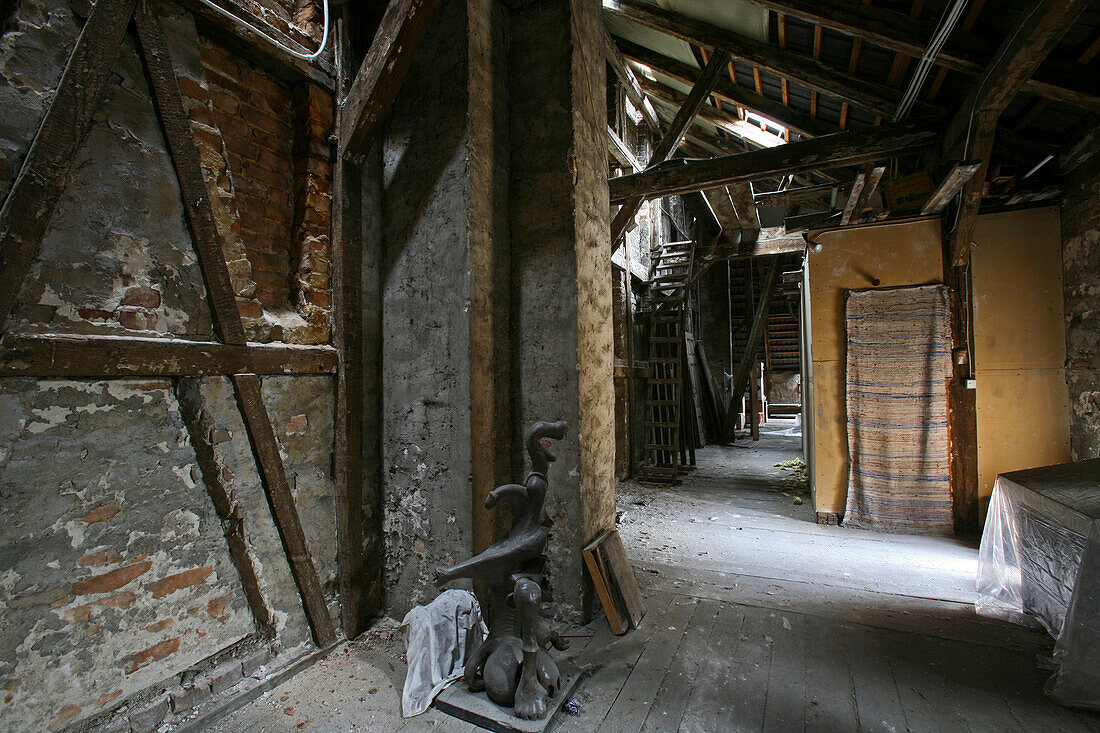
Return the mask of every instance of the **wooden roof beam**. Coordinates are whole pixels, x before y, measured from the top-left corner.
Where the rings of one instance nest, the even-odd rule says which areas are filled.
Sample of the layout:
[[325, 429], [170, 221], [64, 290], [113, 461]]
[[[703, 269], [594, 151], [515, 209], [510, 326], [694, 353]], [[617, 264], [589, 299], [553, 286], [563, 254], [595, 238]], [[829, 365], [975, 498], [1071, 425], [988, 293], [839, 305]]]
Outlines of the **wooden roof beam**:
[[[919, 20], [894, 11], [848, 0], [746, 0], [758, 6], [847, 34], [859, 39], [919, 59], [936, 30], [936, 22]], [[1092, 69], [1079, 70], [1072, 64], [1052, 59], [1025, 81], [1022, 90], [1034, 94], [1100, 113], [1100, 98], [1096, 91], [1100, 86], [1100, 72]], [[974, 75], [981, 74], [995, 54], [994, 44], [984, 38], [955, 32], [937, 58], [936, 63], [945, 68]]]
[[900, 93], [883, 85], [871, 83], [830, 67], [818, 61], [785, 52], [767, 43], [743, 36], [723, 28], [679, 15], [639, 0], [603, 0], [604, 12], [636, 23], [694, 44], [727, 51], [735, 59], [795, 80], [811, 89], [890, 118], [900, 100]]
[[[803, 135], [818, 136], [836, 132], [837, 128], [798, 110], [784, 106], [781, 102], [757, 94], [752, 90], [720, 78], [714, 85], [713, 93]], [[627, 59], [648, 67], [661, 74], [686, 85], [693, 85], [700, 73], [699, 69], [657, 53], [631, 42], [618, 39], [617, 44]]]
[[1022, 88], [1029, 77], [1090, 5], [1090, 0], [1036, 0], [1022, 15], [998, 50], [993, 60], [973, 87], [949, 126], [943, 140], [943, 159], [967, 158], [983, 161], [982, 165], [963, 187], [959, 214], [950, 244], [951, 259], [957, 267], [969, 262], [972, 235], [979, 211], [989, 160], [1000, 115]]
[[623, 85], [625, 93], [632, 103], [641, 113], [645, 122], [654, 133], [660, 135], [663, 131], [652, 104], [645, 96], [641, 89], [637, 77], [618, 47], [604, 26], [604, 44], [607, 61]]
[[672, 195], [767, 177], [806, 172], [881, 161], [900, 156], [920, 153], [938, 145], [941, 139], [938, 132], [911, 123], [901, 125], [880, 127], [862, 131], [841, 133], [756, 151], [705, 160], [674, 162], [638, 173], [609, 180], [611, 203], [619, 203], [637, 195], [647, 198]]
[[[654, 150], [649, 161], [651, 166], [667, 161], [679, 145], [691, 124], [704, 104], [719, 76], [724, 70], [730, 59], [729, 53], [719, 50], [712, 55], [706, 67], [696, 81], [684, 104], [677, 113], [670, 127]], [[633, 196], [621, 202], [622, 206], [613, 219], [611, 228], [613, 248], [619, 240], [645, 200], [645, 196]]]

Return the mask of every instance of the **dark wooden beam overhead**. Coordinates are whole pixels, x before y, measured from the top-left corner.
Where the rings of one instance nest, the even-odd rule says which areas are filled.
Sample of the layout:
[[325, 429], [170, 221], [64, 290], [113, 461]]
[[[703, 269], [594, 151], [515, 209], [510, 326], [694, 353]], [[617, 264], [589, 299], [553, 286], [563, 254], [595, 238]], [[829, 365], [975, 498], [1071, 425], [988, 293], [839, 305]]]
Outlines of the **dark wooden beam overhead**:
[[951, 260], [957, 267], [968, 263], [973, 232], [979, 211], [989, 160], [1000, 115], [1063, 36], [1089, 7], [1091, 0], [1036, 0], [1024, 11], [982, 75], [975, 83], [948, 128], [943, 141], [943, 159], [978, 159], [984, 163], [962, 188], [960, 209], [951, 238]]
[[[714, 94], [726, 98], [740, 106], [764, 116], [798, 133], [809, 136], [818, 136], [836, 132], [837, 128], [825, 122], [818, 120], [803, 112], [786, 106], [777, 100], [773, 100], [723, 78], [718, 80], [714, 87]], [[639, 45], [620, 39], [616, 41], [626, 58], [648, 67], [664, 76], [689, 86], [694, 84], [700, 72], [697, 68], [654, 52]]]
[[924, 205], [921, 211], [922, 216], [937, 214], [945, 208], [965, 184], [982, 166], [982, 161], [963, 161], [954, 164], [950, 170]]
[[652, 104], [645, 96], [632, 69], [613, 39], [604, 26], [604, 46], [606, 58], [613, 71], [623, 85], [625, 93], [632, 103], [641, 113], [649, 129], [658, 135], [662, 133], [662, 128]]
[[292, 346], [265, 344], [240, 345], [192, 341], [179, 339], [55, 334], [35, 335], [19, 335], [11, 334], [0, 345], [0, 376], [10, 376], [110, 378], [225, 375], [246, 373], [271, 375], [290, 374], [331, 374], [337, 370], [336, 350], [327, 346]]
[[[649, 161], [650, 166], [667, 161], [679, 145], [696, 116], [710, 94], [714, 84], [729, 62], [729, 55], [723, 51], [716, 51], [713, 55], [686, 99], [684, 104], [677, 113], [670, 127], [656, 147]], [[634, 218], [646, 197], [639, 195], [624, 200], [622, 206], [613, 219], [611, 228], [613, 248], [625, 231], [627, 226]]]
[[[732, 126], [738, 119], [735, 115], [705, 104], [700, 109], [695, 119], [696, 124], [706, 122], [714, 126], [722, 127], [724, 131], [735, 136], [753, 148], [760, 148], [759, 144], [747, 139], [728, 129], [728, 126]], [[677, 109], [681, 108], [687, 101], [687, 95], [669, 87], [647, 80], [640, 81], [643, 90], [647, 95], [660, 102]]]
[[764, 42], [749, 38], [720, 27], [679, 15], [639, 0], [603, 0], [604, 13], [630, 20], [650, 28], [694, 44], [727, 51], [733, 58], [799, 82], [809, 88], [888, 118], [892, 116], [901, 98], [898, 91], [885, 86], [869, 82], [830, 67], [816, 60], [795, 55]]
[[673, 161], [663, 166], [610, 180], [609, 186], [612, 204], [635, 196], [650, 198], [679, 194], [738, 182], [886, 160], [895, 157], [920, 153], [939, 144], [940, 133], [914, 124], [893, 125], [861, 131], [840, 133], [772, 148], [705, 160]]
[[93, 5], [63, 72], [55, 92], [12, 187], [0, 211], [0, 332], [2, 332], [48, 227], [58, 201], [67, 183], [71, 167], [91, 125], [92, 119], [102, 97], [105, 84], [111, 72], [137, 0], [102, 0]]
[[375, 127], [388, 113], [440, 0], [391, 0], [376, 32], [372, 43], [359, 69], [343, 102], [347, 111], [343, 116], [346, 121], [339, 132], [341, 154], [347, 158], [360, 155]]
[[[936, 21], [918, 19], [890, 10], [851, 0], [746, 0], [753, 4], [827, 28], [838, 31], [911, 57], [920, 58], [936, 29]], [[1024, 82], [1023, 91], [1100, 113], [1100, 71], [1057, 60], [1051, 59]], [[936, 63], [944, 68], [970, 74], [981, 74], [997, 51], [993, 43], [983, 38], [955, 31], [936, 59]]]

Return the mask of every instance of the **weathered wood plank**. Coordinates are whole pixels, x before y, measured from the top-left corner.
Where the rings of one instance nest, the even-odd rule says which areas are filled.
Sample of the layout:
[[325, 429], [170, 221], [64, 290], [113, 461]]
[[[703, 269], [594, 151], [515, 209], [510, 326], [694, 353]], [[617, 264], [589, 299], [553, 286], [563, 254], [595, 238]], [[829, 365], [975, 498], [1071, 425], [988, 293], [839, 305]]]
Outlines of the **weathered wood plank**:
[[900, 93], [887, 87], [865, 81], [847, 73], [834, 70], [819, 61], [787, 53], [767, 43], [746, 37], [723, 28], [677, 14], [638, 0], [603, 0], [604, 13], [630, 20], [688, 42], [728, 52], [735, 59], [788, 78], [797, 80], [809, 88], [886, 117], [891, 117], [900, 99]]
[[912, 124], [904, 124], [892, 127], [884, 126], [856, 132], [839, 133], [771, 148], [704, 160], [673, 162], [657, 168], [611, 179], [609, 183], [611, 203], [620, 203], [633, 196], [658, 197], [678, 194], [767, 177], [873, 162], [903, 155], [915, 155], [935, 146], [941, 140], [938, 132]]
[[64, 70], [54, 95], [0, 212], [0, 333], [4, 329], [25, 279], [36, 256], [59, 199], [67, 183], [73, 162], [91, 126], [93, 116], [102, 99], [105, 84], [114, 66], [136, 0], [101, 0], [93, 6]]
[[600, 733], [615, 733], [639, 730], [649, 713], [653, 702], [658, 693], [664, 686], [673, 659], [699, 605], [694, 599], [686, 596], [676, 596], [667, 610], [659, 627], [657, 627], [599, 728]]
[[908, 729], [899, 698], [896, 682], [881, 643], [881, 632], [863, 627], [843, 626], [841, 632], [849, 653], [860, 731], [891, 731]]
[[[242, 17], [242, 22], [232, 22], [200, 0], [182, 0], [185, 7], [193, 13], [198, 27], [204, 33], [262, 68], [290, 81], [308, 81], [320, 85], [331, 92], [335, 87], [334, 67], [326, 58], [326, 53], [311, 61], [298, 58], [271, 43], [251, 28], [259, 19], [233, 2], [226, 0], [210, 0], [225, 11], [237, 17]], [[263, 32], [302, 53], [311, 54], [317, 46], [308, 48], [269, 24], [262, 24]]]
[[983, 162], [979, 160], [970, 160], [955, 163], [923, 207], [921, 211], [921, 216], [937, 214], [945, 208], [965, 184], [978, 170]]
[[804, 616], [806, 629], [805, 726], [807, 733], [829, 733], [840, 730], [858, 730], [858, 724], [848, 651], [842, 640], [839, 623], [815, 616]]
[[665, 733], [679, 730], [691, 697], [697, 688], [697, 681], [701, 667], [713, 658], [710, 641], [721, 604], [710, 600], [698, 601], [698, 606], [682, 638], [659, 691], [654, 697], [641, 728], [645, 733]]
[[626, 169], [636, 173], [644, 168], [623, 140], [619, 137], [611, 126], [607, 126], [609, 153]]
[[[218, 334], [226, 344], [239, 345], [246, 341], [203, 178], [198, 153], [183, 107], [182, 99], [169, 51], [158, 20], [148, 5], [142, 3], [134, 14], [140, 48], [153, 92], [155, 105], [174, 165], [188, 222]], [[336, 642], [336, 634], [305, 539], [272, 426], [261, 395], [259, 377], [253, 374], [236, 374], [231, 377], [250, 443], [270, 506], [317, 645], [325, 649]]]
[[748, 606], [735, 606], [745, 617], [737, 635], [736, 656], [730, 661], [727, 686], [724, 691], [727, 702], [721, 722], [711, 730], [741, 730], [754, 731], [762, 729], [766, 711], [768, 688], [768, 671], [771, 663], [777, 618], [776, 614], [767, 609]]
[[776, 611], [772, 657], [768, 680], [768, 687], [763, 730], [782, 732], [804, 729], [806, 712], [807, 667], [808, 651], [807, 617], [801, 615]]
[[190, 341], [178, 339], [56, 334], [28, 335], [11, 334], [0, 343], [0, 376], [70, 377], [105, 378], [109, 377], [226, 375], [242, 373], [265, 374], [330, 374], [336, 372], [337, 356], [335, 349], [327, 346], [290, 346], [267, 344], [238, 345]]
[[369, 49], [343, 102], [346, 108], [339, 134], [340, 155], [345, 158], [361, 154], [371, 133], [389, 111], [440, 0], [391, 0], [388, 6]]
[[952, 690], [946, 683], [932, 655], [928, 653], [927, 642], [923, 637], [901, 637], [895, 634], [884, 634], [882, 640], [883, 649], [890, 661], [906, 720], [911, 730], [934, 730], [946, 733], [967, 733], [969, 729], [962, 717]]
[[622, 596], [632, 627], [637, 628], [646, 612], [646, 605], [639, 588], [618, 532], [610, 529], [604, 539], [598, 546], [614, 586]]
[[[670, 126], [654, 150], [648, 165], [653, 166], [667, 161], [680, 143], [687, 130], [704, 104], [720, 74], [724, 73], [729, 60], [729, 55], [723, 51], [716, 51], [711, 57], [704, 71], [700, 75], [684, 103], [680, 108]], [[646, 199], [644, 195], [634, 195], [625, 201], [613, 219], [611, 226], [611, 241], [614, 248], [629, 225]]]

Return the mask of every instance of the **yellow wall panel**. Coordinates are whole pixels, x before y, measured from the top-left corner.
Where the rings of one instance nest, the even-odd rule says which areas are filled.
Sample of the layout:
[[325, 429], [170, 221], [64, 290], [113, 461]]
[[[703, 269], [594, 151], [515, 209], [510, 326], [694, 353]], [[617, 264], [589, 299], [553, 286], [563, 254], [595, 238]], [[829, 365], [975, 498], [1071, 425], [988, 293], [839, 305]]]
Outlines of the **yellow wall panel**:
[[849, 464], [846, 422], [846, 389], [845, 385], [846, 363], [842, 361], [814, 362], [813, 363], [814, 379], [814, 470], [813, 474], [816, 511], [842, 513], [845, 505], [848, 480]]
[[979, 367], [977, 374], [977, 412], [979, 491], [983, 514], [996, 477], [1000, 473], [1066, 462], [1070, 460], [1069, 445], [1068, 398], [1064, 368], [1011, 370], [1000, 369], [984, 370]]

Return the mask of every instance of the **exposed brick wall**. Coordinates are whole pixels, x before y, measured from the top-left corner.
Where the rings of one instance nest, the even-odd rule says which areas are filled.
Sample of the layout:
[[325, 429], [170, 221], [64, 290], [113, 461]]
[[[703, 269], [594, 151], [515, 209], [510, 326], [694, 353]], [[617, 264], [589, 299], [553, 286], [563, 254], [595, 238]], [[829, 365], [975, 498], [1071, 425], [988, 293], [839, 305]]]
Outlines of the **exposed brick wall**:
[[200, 155], [240, 312], [250, 340], [316, 344], [329, 340], [331, 307], [329, 242], [331, 215], [331, 173], [329, 137], [333, 122], [332, 95], [313, 84], [301, 84], [294, 88], [208, 39], [201, 40], [201, 79], [179, 79]]
[[[290, 115], [291, 91], [287, 85], [216, 44], [204, 39], [202, 46], [202, 63], [215, 123], [220, 131], [236, 196], [241, 238], [252, 267], [252, 279], [256, 284], [253, 296], [266, 308], [286, 307], [289, 302], [289, 245], [291, 238], [292, 137]], [[258, 317], [258, 313], [241, 311], [243, 315]]]

